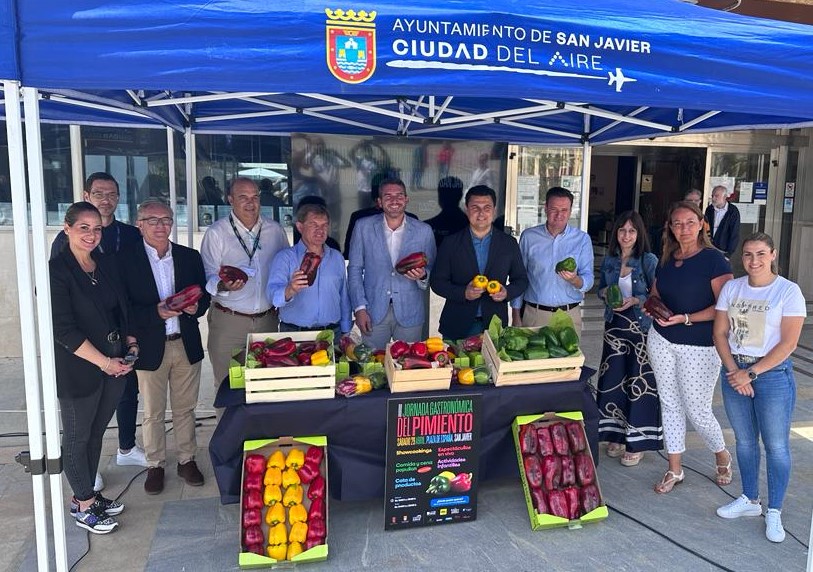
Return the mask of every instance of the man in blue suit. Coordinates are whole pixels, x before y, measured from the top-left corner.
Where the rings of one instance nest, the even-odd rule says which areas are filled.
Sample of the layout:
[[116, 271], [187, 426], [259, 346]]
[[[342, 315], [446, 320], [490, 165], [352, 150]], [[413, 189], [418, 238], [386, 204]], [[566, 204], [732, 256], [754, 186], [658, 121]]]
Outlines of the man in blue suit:
[[[411, 342], [421, 340], [426, 314], [424, 299], [436, 253], [434, 237], [431, 226], [404, 215], [408, 200], [405, 184], [398, 178], [382, 180], [379, 188], [382, 213], [359, 220], [354, 231], [350, 246], [348, 272], [348, 281], [351, 304], [355, 314], [355, 321], [361, 332], [364, 343], [376, 349], [383, 349], [391, 338]], [[415, 252], [424, 252], [429, 262], [425, 268], [413, 269], [402, 275], [395, 271], [395, 264], [404, 257]]]

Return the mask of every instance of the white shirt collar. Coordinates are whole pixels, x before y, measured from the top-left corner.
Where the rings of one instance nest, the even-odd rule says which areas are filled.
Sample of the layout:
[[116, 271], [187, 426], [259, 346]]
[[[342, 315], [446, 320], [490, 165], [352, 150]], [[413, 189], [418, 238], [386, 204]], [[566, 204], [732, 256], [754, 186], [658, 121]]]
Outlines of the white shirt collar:
[[156, 261], [165, 260], [172, 257], [172, 241], [169, 242], [169, 246], [167, 252], [163, 258], [158, 255], [157, 249], [153, 247], [144, 240], [144, 246], [148, 257]]

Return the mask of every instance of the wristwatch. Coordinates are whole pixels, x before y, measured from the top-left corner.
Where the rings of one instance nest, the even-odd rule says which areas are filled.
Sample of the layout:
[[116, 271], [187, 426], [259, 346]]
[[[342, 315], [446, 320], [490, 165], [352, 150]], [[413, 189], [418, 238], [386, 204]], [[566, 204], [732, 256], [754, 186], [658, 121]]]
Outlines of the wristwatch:
[[758, 377], [758, 374], [751, 368], [747, 368], [747, 373], [751, 381], [755, 381]]

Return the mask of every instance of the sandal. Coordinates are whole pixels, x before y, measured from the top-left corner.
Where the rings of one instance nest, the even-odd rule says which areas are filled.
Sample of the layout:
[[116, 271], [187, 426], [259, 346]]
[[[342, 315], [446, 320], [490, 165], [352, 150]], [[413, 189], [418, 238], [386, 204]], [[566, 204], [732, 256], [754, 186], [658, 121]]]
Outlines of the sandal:
[[728, 463], [725, 465], [716, 464], [716, 470], [715, 481], [720, 486], [725, 486], [730, 485], [733, 479], [732, 458], [730, 452], [726, 451], [728, 454]]
[[620, 460], [621, 465], [628, 467], [637, 466], [643, 456], [643, 452], [625, 452]]
[[668, 470], [661, 481], [654, 488], [655, 492], [659, 494], [665, 494], [671, 492], [674, 487], [684, 481], [684, 472], [682, 469], [679, 475], [670, 470]]
[[606, 452], [608, 457], [612, 458], [616, 458], [621, 457], [624, 453], [626, 448], [625, 445], [618, 443], [610, 443], [607, 448]]

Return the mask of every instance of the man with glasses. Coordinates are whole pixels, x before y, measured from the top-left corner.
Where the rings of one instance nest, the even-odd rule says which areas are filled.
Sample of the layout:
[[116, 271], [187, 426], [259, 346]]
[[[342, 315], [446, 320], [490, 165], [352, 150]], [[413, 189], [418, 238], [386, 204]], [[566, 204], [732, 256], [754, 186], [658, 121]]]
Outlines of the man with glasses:
[[[381, 182], [379, 188], [382, 213], [358, 220], [350, 243], [348, 281], [351, 305], [355, 314], [355, 321], [361, 332], [364, 343], [375, 349], [383, 349], [391, 338], [411, 342], [421, 339], [426, 316], [424, 298], [436, 253], [436, 248], [431, 226], [406, 216], [405, 211], [408, 201], [405, 185], [399, 178], [389, 178]], [[429, 263], [423, 268], [414, 268], [401, 275], [395, 269], [396, 263], [407, 255], [423, 251]]]
[[137, 212], [137, 224], [144, 241], [120, 252], [119, 263], [129, 299], [132, 331], [137, 332], [138, 346], [129, 349], [139, 357], [135, 367], [144, 404], [143, 436], [148, 468], [144, 486], [146, 494], [158, 494], [163, 490], [166, 459], [166, 438], [165, 415], [169, 388], [173, 427], [178, 453], [177, 474], [190, 486], [204, 485], [204, 478], [196, 464], [195, 410], [198, 399], [203, 350], [198, 320], [209, 308], [210, 296], [205, 292], [198, 302], [179, 311], [170, 310], [165, 303], [167, 297], [193, 285], [205, 288], [206, 280], [201, 256], [196, 250], [169, 241], [174, 217], [172, 209], [158, 198], [143, 201]]
[[[102, 220], [102, 237], [98, 248], [99, 252], [114, 255], [131, 245], [141, 243], [141, 235], [136, 227], [119, 221], [114, 216], [120, 198], [118, 182], [109, 174], [104, 172], [95, 172], [85, 180], [82, 199], [89, 202], [99, 210]], [[136, 445], [136, 423], [138, 403], [138, 386], [135, 377], [129, 376], [116, 412], [119, 444], [116, 457], [118, 465], [147, 466], [144, 451]], [[60, 231], [52, 244], [50, 259], [54, 259], [67, 245], [67, 238], [64, 231]], [[104, 488], [104, 482], [100, 473], [97, 473], [94, 489], [97, 493]]]
[[704, 227], [710, 236], [713, 245], [725, 253], [726, 258], [730, 259], [739, 246], [740, 224], [740, 213], [736, 206], [728, 203], [728, 190], [723, 184], [713, 187], [711, 201], [704, 214]]
[[[214, 384], [217, 389], [228, 374], [229, 363], [235, 351], [245, 348], [247, 334], [278, 331], [277, 316], [265, 293], [271, 263], [276, 253], [289, 246], [287, 236], [281, 225], [274, 220], [260, 216], [260, 194], [257, 184], [249, 178], [237, 177], [229, 185], [227, 199], [232, 208], [229, 216], [218, 220], [208, 227], [201, 244], [201, 253], [206, 274], [206, 289], [212, 296], [212, 310], [207, 317], [209, 327], [207, 348], [214, 375]], [[219, 276], [220, 268], [225, 265], [241, 269], [248, 277], [247, 281], [239, 280], [223, 281]]]
[[[580, 305], [586, 292], [592, 288], [594, 281], [593, 267], [594, 257], [590, 236], [586, 232], [568, 225], [574, 198], [570, 191], [561, 187], [553, 187], [547, 191], [545, 202], [546, 223], [527, 229], [522, 233], [519, 245], [530, 284], [522, 297], [515, 298], [512, 302], [514, 325], [531, 326], [544, 326], [548, 324], [553, 313], [560, 309], [567, 312], [573, 320], [576, 331], [580, 333], [582, 324]], [[567, 269], [556, 272], [557, 263], [568, 258], [575, 259], [576, 269]]]

